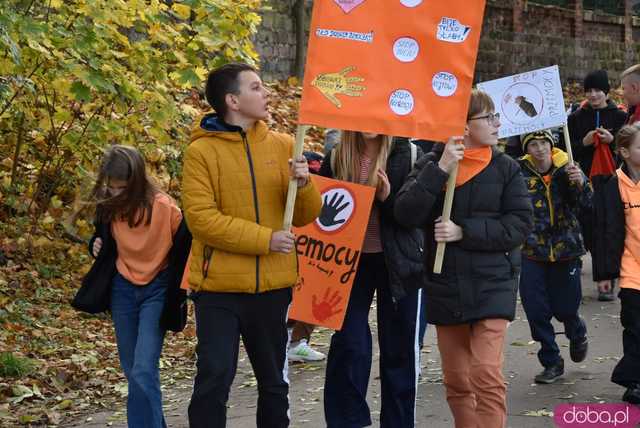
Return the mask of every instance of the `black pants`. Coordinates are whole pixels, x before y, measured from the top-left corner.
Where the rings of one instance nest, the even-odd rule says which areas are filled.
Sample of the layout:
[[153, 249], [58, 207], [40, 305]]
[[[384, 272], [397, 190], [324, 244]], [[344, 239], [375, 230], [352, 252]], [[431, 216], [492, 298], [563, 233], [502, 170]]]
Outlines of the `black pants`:
[[226, 426], [226, 407], [230, 389], [236, 372], [239, 348], [239, 341], [241, 336], [258, 384], [257, 428], [280, 428], [289, 426], [288, 382], [286, 351], [288, 336], [286, 325], [288, 308], [292, 297], [291, 288], [256, 294], [200, 292], [193, 294], [198, 342], [196, 349], [197, 359], [197, 370], [192, 398], [188, 410], [190, 428], [222, 428]]
[[325, 419], [328, 428], [361, 428], [372, 424], [370, 410], [366, 400], [372, 362], [372, 338], [369, 322], [369, 313], [374, 294], [376, 293], [381, 393], [380, 401], [381, 405], [380, 428], [413, 428], [415, 419], [417, 378], [419, 373], [418, 325], [420, 302], [420, 290], [410, 291], [406, 297], [394, 302], [388, 285], [388, 274], [383, 253], [362, 255], [353, 287], [349, 299], [348, 307], [342, 329], [333, 334], [327, 360], [324, 396]]
[[519, 287], [521, 299], [531, 330], [532, 338], [540, 343], [541, 347], [538, 353], [538, 358], [542, 366], [549, 367], [558, 364], [562, 359], [559, 348], [556, 342], [556, 334], [551, 320], [553, 316], [565, 326], [565, 334], [569, 340], [576, 340], [586, 337], [587, 333], [585, 322], [579, 315], [579, 309], [582, 297], [581, 284], [581, 266], [580, 259], [560, 262], [539, 262], [523, 257]]
[[620, 317], [623, 328], [623, 356], [614, 369], [611, 380], [615, 383], [625, 387], [640, 383], [640, 291], [633, 289], [621, 288], [619, 295], [621, 302], [621, 313]]

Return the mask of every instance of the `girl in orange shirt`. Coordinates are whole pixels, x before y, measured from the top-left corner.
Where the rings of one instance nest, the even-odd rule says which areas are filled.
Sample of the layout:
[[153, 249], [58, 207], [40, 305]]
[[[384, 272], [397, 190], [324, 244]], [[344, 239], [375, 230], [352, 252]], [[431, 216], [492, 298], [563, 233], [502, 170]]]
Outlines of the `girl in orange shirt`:
[[[175, 296], [171, 289], [178, 286], [181, 271], [171, 254], [178, 229], [185, 230], [181, 212], [172, 199], [161, 191], [146, 175], [144, 160], [141, 154], [134, 148], [116, 145], [109, 149], [104, 156], [93, 194], [96, 204], [96, 234], [90, 244], [91, 253], [97, 259], [95, 265], [108, 266], [104, 274], [113, 276], [110, 297], [110, 306], [121, 365], [128, 382], [127, 418], [129, 428], [166, 428], [163, 414], [159, 372], [159, 360], [166, 329], [170, 327], [166, 325], [167, 308], [172, 307], [167, 296]], [[188, 252], [188, 248], [181, 248], [181, 252]]]
[[623, 356], [616, 366], [612, 374], [612, 381], [626, 388], [622, 400], [635, 404], [640, 404], [640, 215], [640, 124], [624, 126], [617, 134], [616, 141], [620, 157], [624, 161], [623, 166], [616, 171], [616, 175], [603, 179], [603, 191], [595, 193], [594, 207], [595, 233], [592, 253], [594, 261], [594, 280], [599, 281], [601, 285], [616, 278], [620, 278], [621, 322], [623, 329]]

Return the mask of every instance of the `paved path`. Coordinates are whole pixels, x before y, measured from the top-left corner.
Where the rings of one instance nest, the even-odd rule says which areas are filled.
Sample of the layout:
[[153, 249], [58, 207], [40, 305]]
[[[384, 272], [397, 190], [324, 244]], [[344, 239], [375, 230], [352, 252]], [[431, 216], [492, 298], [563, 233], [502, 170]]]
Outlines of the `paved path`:
[[[624, 390], [609, 381], [610, 374], [621, 353], [621, 328], [619, 324], [619, 302], [603, 303], [597, 301], [589, 270], [585, 269], [583, 276], [584, 299], [581, 312], [587, 323], [591, 349], [586, 361], [579, 364], [572, 363], [568, 354], [568, 340], [562, 335], [557, 336], [565, 361], [565, 377], [555, 384], [541, 386], [533, 383], [533, 378], [541, 369], [536, 358], [537, 344], [531, 342], [529, 327], [519, 304], [517, 318], [509, 327], [505, 353], [505, 377], [508, 383], [509, 428], [554, 427], [551, 417], [543, 416], [558, 404], [568, 402], [619, 402]], [[435, 329], [430, 326], [427, 334], [426, 345], [422, 353], [422, 375], [419, 385], [419, 396], [417, 406], [418, 427], [444, 428], [453, 426], [441, 381], [440, 361], [435, 340]], [[316, 428], [324, 426], [322, 399], [325, 363], [292, 365], [290, 369], [292, 427]], [[256, 397], [255, 381], [246, 355], [242, 353], [237, 375], [231, 392], [227, 427], [234, 428], [255, 427]], [[170, 427], [177, 428], [187, 427], [186, 410], [192, 386], [191, 381], [178, 381], [164, 388], [167, 422]], [[77, 422], [74, 426], [91, 427], [102, 427], [108, 424], [114, 427], [125, 427], [123, 409], [114, 409]], [[369, 391], [369, 401], [375, 426], [379, 426], [379, 399], [378, 358], [376, 349]], [[323, 330], [314, 335], [314, 344], [319, 350], [327, 352], [331, 332]], [[557, 331], [563, 331], [562, 326], [556, 323]], [[585, 260], [585, 267], [591, 263]], [[375, 328], [375, 318], [371, 324]]]

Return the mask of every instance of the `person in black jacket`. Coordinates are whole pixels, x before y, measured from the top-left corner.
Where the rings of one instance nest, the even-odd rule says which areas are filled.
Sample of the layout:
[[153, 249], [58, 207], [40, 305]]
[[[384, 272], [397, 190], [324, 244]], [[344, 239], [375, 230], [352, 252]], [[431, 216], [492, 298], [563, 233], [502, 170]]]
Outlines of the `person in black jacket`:
[[594, 154], [594, 144], [597, 139], [608, 146], [613, 156], [613, 148], [614, 136], [624, 124], [627, 116], [614, 102], [608, 99], [608, 93], [610, 89], [608, 76], [606, 70], [599, 70], [588, 73], [584, 80], [584, 89], [587, 102], [568, 117], [568, 124], [574, 158], [584, 172], [589, 178]]
[[623, 163], [614, 176], [602, 178], [601, 191], [594, 195], [594, 211], [593, 272], [594, 280], [604, 282], [619, 278], [621, 308], [620, 319], [623, 329], [623, 355], [613, 370], [611, 381], [626, 388], [622, 399], [629, 403], [640, 404], [640, 262], [640, 195], [638, 184], [640, 180], [640, 123], [622, 127], [616, 137], [616, 141]]
[[[518, 163], [494, 147], [498, 141], [499, 115], [495, 114], [494, 104], [488, 94], [474, 89], [471, 96], [464, 137], [451, 137], [443, 149], [422, 156], [395, 199], [395, 217], [405, 227], [424, 227], [426, 278], [425, 293], [428, 321], [436, 327], [448, 402], [454, 417], [456, 427], [478, 426], [487, 427], [504, 427], [506, 422], [506, 391], [502, 371], [504, 339], [508, 322], [514, 318], [520, 262], [520, 247], [532, 229], [532, 213], [531, 204]], [[458, 171], [450, 221], [441, 221], [446, 183], [457, 162]], [[446, 243], [442, 273], [433, 272], [437, 243]]]
[[165, 194], [146, 176], [143, 156], [134, 148], [115, 145], [107, 151], [102, 162], [93, 194], [97, 204], [96, 233], [90, 244], [90, 250], [96, 261], [86, 278], [83, 287], [91, 288], [101, 281], [110, 281], [110, 292], [105, 298], [105, 307], [110, 309], [114, 325], [121, 366], [128, 381], [127, 418], [129, 428], [166, 428], [162, 407], [159, 371], [159, 360], [166, 330], [182, 330], [186, 316], [185, 295], [179, 288], [190, 247], [191, 236], [185, 226], [180, 210], [169, 196]]
[[[613, 157], [615, 152], [614, 143], [614, 136], [624, 124], [628, 115], [612, 101], [607, 98], [610, 87], [607, 71], [597, 70], [589, 73], [584, 80], [584, 88], [587, 99], [585, 103], [568, 117], [568, 126], [574, 158], [588, 178], [592, 177], [591, 171], [596, 144], [605, 144]], [[588, 215], [581, 215], [580, 220], [586, 249], [590, 251], [593, 231], [592, 221]], [[598, 289], [598, 300], [603, 301], [614, 301], [613, 282], [610, 287]], [[594, 185], [594, 191], [598, 192], [598, 188]]]
[[394, 197], [412, 168], [412, 151], [416, 158], [420, 153], [418, 147], [412, 147], [407, 139], [395, 139], [392, 144], [390, 137], [344, 130], [341, 143], [326, 155], [319, 175], [376, 187], [376, 194], [355, 279], [350, 296], [342, 329], [333, 334], [328, 355], [324, 393], [325, 418], [328, 428], [347, 427], [362, 427], [371, 425], [371, 415], [366, 399], [372, 360], [372, 340], [368, 316], [374, 293], [377, 299], [378, 338], [380, 351], [381, 403], [380, 425], [385, 427], [414, 428], [415, 418], [419, 352], [416, 339], [423, 271], [422, 258], [423, 236], [419, 229], [401, 227], [396, 221], [394, 215]]

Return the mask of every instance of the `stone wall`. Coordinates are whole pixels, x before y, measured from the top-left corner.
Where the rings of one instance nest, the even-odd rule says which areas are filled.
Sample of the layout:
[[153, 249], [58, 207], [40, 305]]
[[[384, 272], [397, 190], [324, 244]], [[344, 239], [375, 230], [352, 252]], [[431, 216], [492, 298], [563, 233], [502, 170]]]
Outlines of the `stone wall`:
[[262, 22], [254, 41], [257, 51], [260, 55], [261, 61], [261, 71], [265, 79], [285, 79], [294, 73], [296, 49], [295, 30], [295, 22], [293, 14], [293, 7], [296, 0], [271, 0], [263, 2], [269, 9], [262, 11]]
[[[614, 82], [623, 69], [640, 61], [640, 17], [632, 15], [631, 8], [634, 0], [620, 0], [626, 3], [626, 16], [617, 16], [584, 9], [582, 0], [569, 0], [570, 8], [538, 4], [528, 0], [488, 0], [484, 19], [476, 72], [476, 81], [481, 81], [555, 64], [559, 64], [563, 80], [581, 80], [588, 71], [599, 68], [608, 69]], [[263, 21], [255, 40], [257, 49], [261, 56], [261, 69], [266, 79], [282, 79], [294, 74], [295, 56], [295, 22], [292, 11], [295, 0], [269, 0], [270, 10], [263, 11]], [[307, 5], [310, 12], [311, 1], [307, 0]]]

